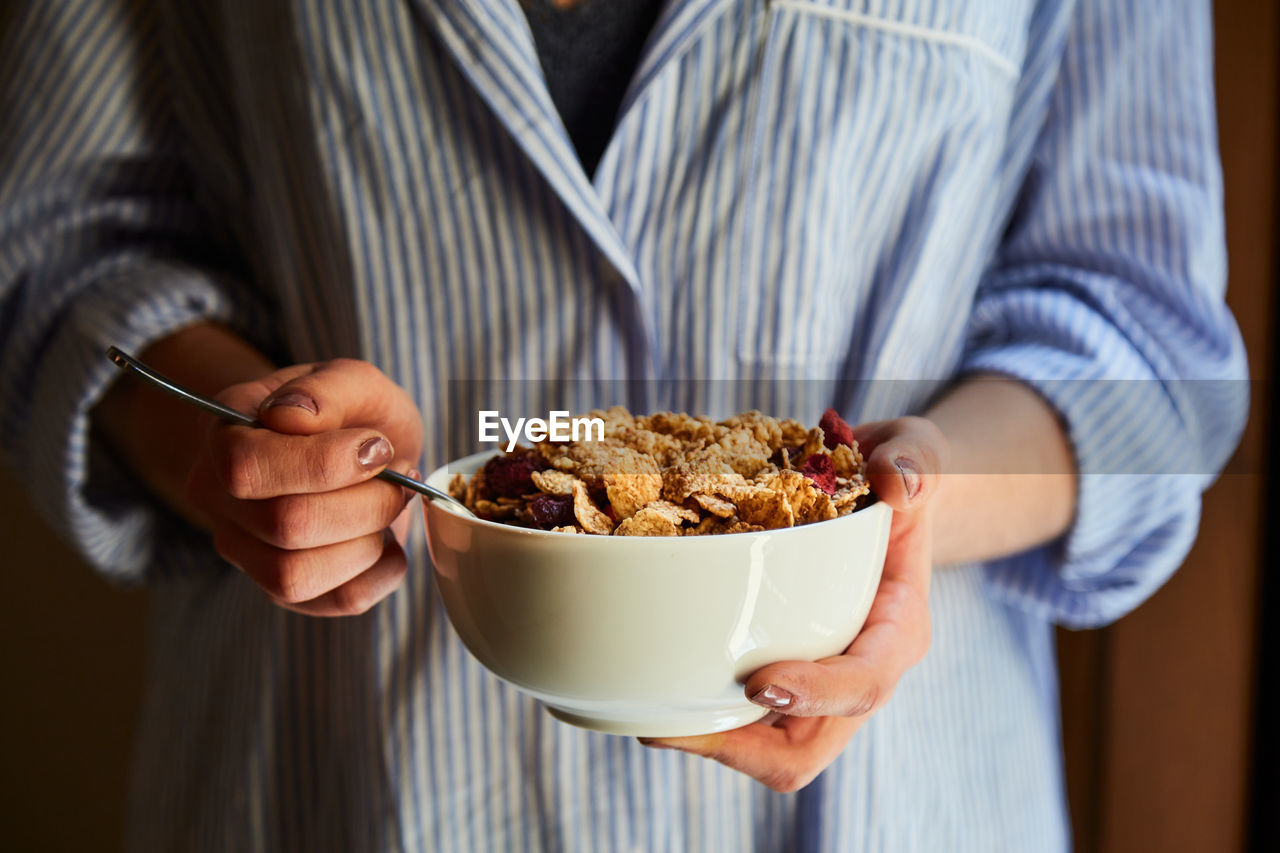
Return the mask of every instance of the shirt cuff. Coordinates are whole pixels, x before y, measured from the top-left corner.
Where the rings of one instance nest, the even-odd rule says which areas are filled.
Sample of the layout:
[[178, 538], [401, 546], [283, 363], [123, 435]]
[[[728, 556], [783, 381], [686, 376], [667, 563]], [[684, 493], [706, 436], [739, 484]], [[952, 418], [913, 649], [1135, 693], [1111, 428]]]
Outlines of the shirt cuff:
[[1204, 404], [1194, 391], [1211, 391], [1214, 383], [1203, 383], [1204, 388], [1152, 378], [1118, 379], [1111, 377], [1141, 375], [1138, 364], [1120, 364], [1041, 344], [1017, 342], [969, 353], [963, 371], [1004, 374], [1032, 386], [1058, 414], [1073, 448], [1078, 476], [1076, 514], [1067, 533], [1054, 543], [986, 564], [986, 587], [993, 598], [1072, 628], [1097, 627], [1127, 614], [1163, 584], [1180, 565], [1194, 541], [1198, 526], [1201, 492], [1215, 476], [1205, 448], [1197, 448], [1184, 419]]
[[264, 339], [265, 316], [242, 286], [207, 271], [172, 263], [145, 261], [124, 273], [100, 281], [81, 295], [52, 329], [46, 350], [38, 361], [18, 446], [21, 455], [11, 460], [28, 487], [37, 510], [105, 577], [124, 584], [138, 583], [166, 573], [156, 556], [165, 553], [166, 566], [182, 565], [210, 551], [207, 539], [161, 505], [112, 456], [91, 433], [90, 412], [121, 372], [105, 355], [111, 345], [136, 355], [150, 344], [192, 324], [209, 321], [224, 324], [254, 343]]

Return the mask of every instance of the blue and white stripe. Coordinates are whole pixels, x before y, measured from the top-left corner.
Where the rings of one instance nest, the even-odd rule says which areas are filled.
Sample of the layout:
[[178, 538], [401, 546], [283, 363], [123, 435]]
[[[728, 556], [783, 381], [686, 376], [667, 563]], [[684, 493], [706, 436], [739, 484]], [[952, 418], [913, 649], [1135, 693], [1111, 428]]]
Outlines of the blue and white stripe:
[[[1201, 491], [1233, 447], [1245, 414], [1243, 349], [1221, 296], [1225, 278], [1208, 3], [1149, 0], [672, 0], [660, 14], [595, 177], [584, 174], [548, 95], [517, 0], [222, 0], [208, 3], [57, 0], [21, 5], [0, 40], [0, 443], [42, 510], [109, 578], [152, 584], [152, 654], [131, 800], [134, 849], [345, 850], [893, 851], [1066, 849], [1051, 621], [1096, 625], [1132, 609], [1176, 568], [1194, 536]], [[442, 615], [417, 531], [405, 586], [365, 617], [317, 622], [277, 609], [142, 495], [90, 436], [89, 411], [113, 377], [106, 345], [135, 349], [201, 318], [226, 322], [283, 361], [350, 355], [372, 360], [414, 395], [427, 418], [426, 468], [473, 449], [470, 418], [483, 398], [514, 412], [617, 402], [719, 413], [752, 406], [809, 420], [833, 401], [855, 420], [916, 411], [958, 371], [997, 371], [1033, 383], [1064, 416], [1083, 473], [1079, 515], [1065, 542], [989, 565], [948, 568], [934, 577], [934, 648], [843, 756], [803, 793], [779, 796], [716, 764], [562, 726], [472, 662]]]

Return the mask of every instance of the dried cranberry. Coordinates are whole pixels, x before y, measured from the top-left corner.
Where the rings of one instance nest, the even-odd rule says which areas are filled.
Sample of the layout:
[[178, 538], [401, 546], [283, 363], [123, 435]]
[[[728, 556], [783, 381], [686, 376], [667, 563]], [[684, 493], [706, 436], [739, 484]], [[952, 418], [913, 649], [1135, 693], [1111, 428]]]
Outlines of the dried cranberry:
[[530, 508], [534, 523], [543, 530], [561, 526], [567, 526], [575, 524], [575, 518], [573, 508], [573, 497], [569, 495], [561, 495], [541, 494], [531, 499]]
[[808, 457], [800, 470], [802, 474], [812, 480], [817, 488], [830, 495], [836, 491], [836, 474], [833, 460], [828, 454], [815, 453]]
[[484, 470], [486, 485], [493, 497], [505, 497], [514, 498], [537, 491], [530, 475], [535, 471], [542, 470], [543, 466], [533, 454], [505, 455], [496, 456], [487, 463]]
[[829, 449], [833, 449], [839, 444], [843, 444], [852, 448], [854, 444], [854, 439], [851, 427], [833, 408], [828, 408], [821, 417], [819, 425], [824, 433], [824, 444]]

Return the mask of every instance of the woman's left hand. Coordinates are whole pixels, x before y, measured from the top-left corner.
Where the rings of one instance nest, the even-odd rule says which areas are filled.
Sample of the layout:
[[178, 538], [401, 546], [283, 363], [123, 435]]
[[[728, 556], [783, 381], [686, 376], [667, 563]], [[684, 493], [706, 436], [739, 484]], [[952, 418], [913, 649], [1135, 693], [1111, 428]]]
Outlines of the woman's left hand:
[[853, 432], [866, 458], [872, 491], [895, 510], [882, 578], [866, 622], [856, 639], [843, 654], [814, 662], [788, 661], [767, 665], [749, 676], [744, 689], [750, 700], [772, 711], [761, 721], [744, 727], [710, 735], [642, 740], [647, 746], [673, 748], [713, 759], [751, 776], [776, 791], [796, 791], [809, 783], [839, 755], [857, 730], [888, 701], [903, 674], [926, 654], [931, 635], [928, 595], [932, 565], [932, 501], [948, 454], [947, 440], [929, 419], [910, 417], [858, 426]]

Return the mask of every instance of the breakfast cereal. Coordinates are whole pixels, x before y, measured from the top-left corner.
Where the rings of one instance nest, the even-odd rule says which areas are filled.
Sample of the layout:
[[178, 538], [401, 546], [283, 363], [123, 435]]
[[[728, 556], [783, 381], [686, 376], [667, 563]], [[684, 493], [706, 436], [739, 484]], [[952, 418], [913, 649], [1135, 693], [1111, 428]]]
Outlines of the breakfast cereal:
[[468, 479], [455, 474], [449, 491], [482, 518], [541, 530], [602, 535], [664, 536], [721, 534], [791, 527], [844, 516], [865, 504], [869, 494], [864, 461], [848, 424], [831, 408], [824, 413], [819, 426], [808, 430], [797, 420], [774, 418], [752, 410], [721, 421], [666, 411], [637, 417], [621, 406], [589, 413], [606, 424], [603, 441], [541, 442], [496, 456]]

